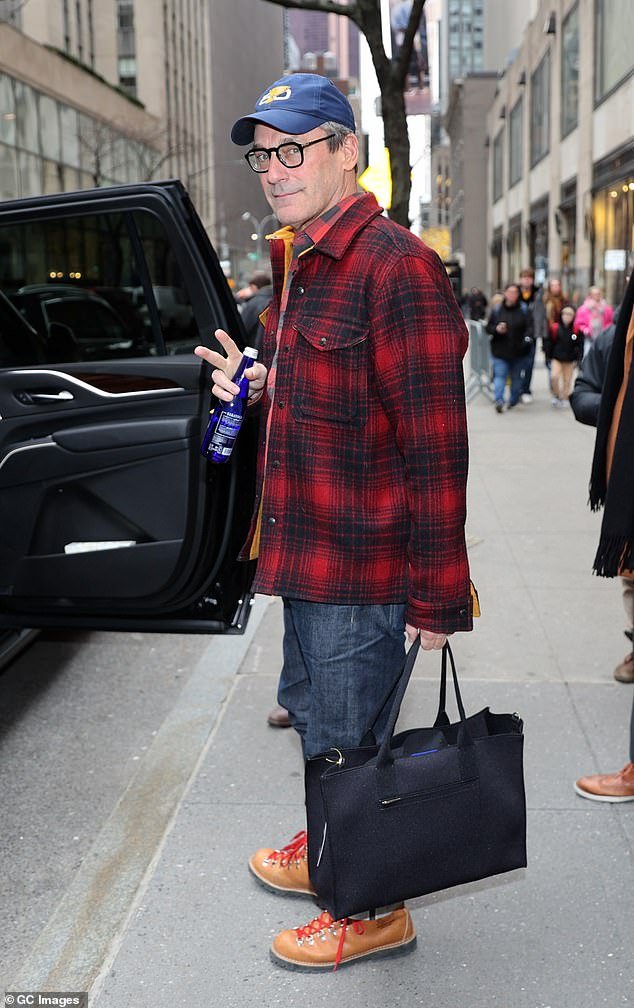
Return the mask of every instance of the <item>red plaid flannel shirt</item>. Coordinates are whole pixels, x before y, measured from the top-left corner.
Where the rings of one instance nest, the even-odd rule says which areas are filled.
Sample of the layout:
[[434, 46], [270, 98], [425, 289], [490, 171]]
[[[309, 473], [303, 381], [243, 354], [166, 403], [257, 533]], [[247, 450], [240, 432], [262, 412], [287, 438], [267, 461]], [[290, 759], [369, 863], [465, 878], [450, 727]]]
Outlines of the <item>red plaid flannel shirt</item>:
[[384, 218], [373, 195], [359, 197], [327, 227], [310, 228], [315, 245], [299, 258], [279, 335], [277, 331], [284, 278], [284, 246], [280, 239], [270, 241], [274, 294], [266, 321], [262, 360], [270, 368], [277, 348], [274, 401], [264, 395], [255, 517], [241, 557], [248, 557], [261, 507], [261, 528], [254, 591], [333, 604], [407, 603], [406, 622], [438, 633], [472, 629], [473, 610], [464, 532], [468, 454], [462, 358], [467, 348], [467, 330], [438, 255], [408, 231]]

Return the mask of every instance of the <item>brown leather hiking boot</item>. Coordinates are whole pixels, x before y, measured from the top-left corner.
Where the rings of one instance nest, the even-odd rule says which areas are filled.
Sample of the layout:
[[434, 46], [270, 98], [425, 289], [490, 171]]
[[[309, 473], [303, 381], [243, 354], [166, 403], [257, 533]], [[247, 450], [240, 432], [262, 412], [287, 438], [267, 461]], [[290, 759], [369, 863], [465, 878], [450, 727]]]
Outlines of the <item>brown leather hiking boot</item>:
[[634, 651], [631, 651], [615, 669], [613, 674], [615, 680], [624, 683], [630, 683], [634, 682]]
[[302, 896], [315, 896], [315, 891], [310, 882], [308, 871], [307, 834], [302, 830], [296, 834], [288, 844], [281, 849], [262, 848], [252, 855], [248, 862], [250, 871], [261, 884], [273, 892]]
[[326, 911], [302, 927], [279, 932], [271, 947], [271, 957], [274, 963], [288, 969], [316, 972], [345, 965], [369, 957], [381, 957], [404, 954], [414, 949], [416, 941], [416, 934], [410, 914], [404, 907], [372, 920], [363, 920], [347, 918], [337, 921]]
[[614, 774], [603, 775], [599, 774], [584, 777], [575, 782], [575, 791], [582, 797], [597, 801], [616, 803], [634, 801], [634, 762], [629, 762], [622, 770]]

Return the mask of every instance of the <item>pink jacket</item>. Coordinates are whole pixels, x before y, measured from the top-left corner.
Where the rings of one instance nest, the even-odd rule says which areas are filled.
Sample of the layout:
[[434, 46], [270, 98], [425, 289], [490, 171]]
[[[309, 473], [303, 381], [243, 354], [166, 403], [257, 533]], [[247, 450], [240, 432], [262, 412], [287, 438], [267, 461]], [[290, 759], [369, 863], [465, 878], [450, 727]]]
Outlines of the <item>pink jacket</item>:
[[574, 321], [574, 329], [582, 333], [588, 338], [594, 340], [599, 333], [613, 323], [613, 308], [604, 300], [597, 302], [589, 296], [578, 309]]

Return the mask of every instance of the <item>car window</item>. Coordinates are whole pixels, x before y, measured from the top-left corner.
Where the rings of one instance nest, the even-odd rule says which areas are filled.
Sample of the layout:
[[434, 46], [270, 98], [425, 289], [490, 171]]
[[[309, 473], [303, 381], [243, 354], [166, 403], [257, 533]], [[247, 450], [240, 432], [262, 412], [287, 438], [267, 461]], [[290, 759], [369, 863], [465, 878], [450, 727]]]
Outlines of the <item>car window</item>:
[[136, 212], [134, 218], [139, 232], [152, 285], [152, 289], [159, 316], [161, 328], [167, 353], [178, 353], [189, 352], [198, 340], [198, 331], [190, 298], [187, 289], [186, 283], [172, 249], [159, 220], [147, 213]]
[[[50, 363], [135, 357], [189, 351], [196, 341], [197, 329], [187, 290], [161, 222], [148, 212], [138, 211], [133, 214], [107, 213], [32, 220], [0, 227], [0, 291], [26, 323], [21, 332], [15, 323], [8, 339], [12, 353], [1, 356], [29, 363]], [[36, 333], [36, 347], [27, 334]], [[141, 261], [137, 257], [137, 249], [142, 248]], [[140, 241], [135, 243], [135, 227]]]

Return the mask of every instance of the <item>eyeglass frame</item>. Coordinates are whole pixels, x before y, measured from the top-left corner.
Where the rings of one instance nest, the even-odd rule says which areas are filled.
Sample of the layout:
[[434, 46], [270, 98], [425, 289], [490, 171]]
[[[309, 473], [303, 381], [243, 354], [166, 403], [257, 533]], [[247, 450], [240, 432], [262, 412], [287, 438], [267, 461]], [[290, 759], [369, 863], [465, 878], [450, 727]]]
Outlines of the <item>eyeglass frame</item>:
[[[254, 147], [243, 155], [249, 166], [255, 173], [262, 174], [266, 173], [270, 168], [273, 154], [275, 154], [282, 165], [289, 170], [293, 170], [302, 166], [304, 162], [304, 152], [307, 148], [324, 141], [334, 138], [337, 134], [333, 133], [302, 144], [296, 141], [286, 141], [276, 147], [269, 148], [259, 147]], [[280, 150], [286, 146], [292, 146], [297, 147], [300, 152], [301, 158], [297, 165], [288, 165], [280, 156]], [[252, 155], [257, 153], [266, 153], [268, 156], [268, 165], [265, 169], [256, 168], [249, 159]]]

